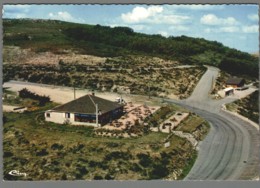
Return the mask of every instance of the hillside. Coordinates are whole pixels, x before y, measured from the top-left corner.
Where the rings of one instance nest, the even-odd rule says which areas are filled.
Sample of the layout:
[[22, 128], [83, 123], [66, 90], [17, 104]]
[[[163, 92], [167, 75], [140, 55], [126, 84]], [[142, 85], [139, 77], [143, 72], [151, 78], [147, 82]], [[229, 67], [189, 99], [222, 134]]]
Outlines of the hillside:
[[106, 58], [89, 55], [75, 54], [72, 51], [67, 54], [56, 54], [49, 52], [36, 53], [27, 49], [20, 49], [19, 47], [5, 46], [4, 51], [4, 55], [3, 78], [4, 82], [11, 80], [18, 80], [55, 85], [66, 86], [89, 89], [130, 94], [140, 94], [145, 95], [184, 98], [189, 97], [200, 78], [205, 72], [206, 68], [201, 66], [180, 68], [179, 63], [174, 61], [166, 61], [162, 59], [153, 57], [137, 55], [115, 57]]
[[44, 52], [49, 51], [58, 54], [66, 54], [68, 50], [72, 51], [78, 54], [84, 54], [93, 55], [101, 57], [114, 57], [130, 55], [158, 57], [167, 60], [177, 61], [182, 64], [207, 64], [217, 66], [223, 70], [235, 75], [248, 75], [254, 77], [258, 77], [258, 58], [244, 52], [229, 48], [216, 41], [210, 41], [200, 38], [193, 38], [184, 36], [178, 37], [170, 37], [166, 38], [160, 35], [149, 35], [134, 32], [131, 28], [123, 27], [117, 27], [111, 28], [107, 26], [95, 25], [79, 24], [50, 20], [31, 20], [27, 19], [17, 20], [3, 19], [4, 37], [4, 46], [18, 46], [24, 49], [30, 49], [35, 52]]

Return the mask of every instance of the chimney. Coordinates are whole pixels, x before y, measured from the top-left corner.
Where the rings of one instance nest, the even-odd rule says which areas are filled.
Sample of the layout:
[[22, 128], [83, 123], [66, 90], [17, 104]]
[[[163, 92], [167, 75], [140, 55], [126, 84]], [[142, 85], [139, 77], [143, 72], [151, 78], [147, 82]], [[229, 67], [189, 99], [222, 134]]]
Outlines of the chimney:
[[95, 96], [95, 93], [93, 89], [92, 92], [92, 96]]

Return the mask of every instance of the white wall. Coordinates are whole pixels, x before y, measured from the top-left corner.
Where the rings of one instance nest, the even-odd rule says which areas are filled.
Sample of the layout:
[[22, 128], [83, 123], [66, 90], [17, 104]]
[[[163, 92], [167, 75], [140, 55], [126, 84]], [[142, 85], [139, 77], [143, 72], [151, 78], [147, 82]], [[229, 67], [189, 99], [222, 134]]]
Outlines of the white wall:
[[[46, 111], [45, 114], [45, 119], [46, 121], [50, 121], [56, 123], [63, 124], [65, 120], [65, 114], [63, 113], [58, 112]], [[51, 114], [50, 115], [50, 117], [47, 117], [47, 113]]]
[[[48, 121], [60, 124], [64, 124], [67, 120], [70, 124], [75, 125], [88, 125], [96, 127], [96, 123], [79, 122], [74, 121], [74, 114], [72, 113], [70, 113], [70, 118], [66, 118], [64, 112], [58, 112], [49, 110], [45, 112], [45, 120]], [[47, 117], [47, 113], [51, 114], [50, 115], [50, 117]], [[100, 127], [100, 124], [99, 125]]]

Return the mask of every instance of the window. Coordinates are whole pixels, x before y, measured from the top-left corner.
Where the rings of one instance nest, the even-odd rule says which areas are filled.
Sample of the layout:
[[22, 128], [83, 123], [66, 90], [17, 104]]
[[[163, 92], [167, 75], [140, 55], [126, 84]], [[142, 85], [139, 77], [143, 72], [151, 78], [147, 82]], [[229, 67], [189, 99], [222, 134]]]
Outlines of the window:
[[80, 122], [95, 123], [96, 121], [96, 116], [95, 115], [81, 114], [75, 114], [74, 119], [74, 121], [79, 122]]
[[68, 118], [70, 118], [70, 113], [65, 113], [65, 117]]
[[50, 118], [50, 113], [46, 113], [46, 117]]

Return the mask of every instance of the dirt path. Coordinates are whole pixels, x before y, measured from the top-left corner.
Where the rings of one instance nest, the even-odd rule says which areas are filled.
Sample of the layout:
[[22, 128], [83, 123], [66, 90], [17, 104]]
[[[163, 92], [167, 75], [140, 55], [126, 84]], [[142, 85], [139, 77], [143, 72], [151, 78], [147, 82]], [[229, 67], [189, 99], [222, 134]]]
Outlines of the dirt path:
[[[24, 88], [26, 88], [30, 91], [34, 92], [40, 95], [45, 95], [50, 97], [53, 102], [55, 102], [63, 104], [68, 102], [74, 99], [74, 92], [73, 88], [69, 87], [57, 86], [42, 84], [18, 81], [12, 81], [4, 83], [3, 87], [5, 87], [9, 88], [9, 90], [17, 92]], [[161, 103], [161, 99], [157, 99], [153, 98], [153, 100], [150, 100], [148, 96], [122, 94], [122, 98], [127, 102], [133, 102], [140, 105], [145, 104], [153, 106], [157, 106]], [[111, 92], [95, 92], [95, 95], [102, 98], [112, 101], [115, 101], [119, 96], [120, 98], [120, 94]], [[91, 94], [93, 92], [92, 91], [85, 89], [76, 89], [76, 98], [78, 98], [87, 94]]]
[[[45, 95], [50, 97], [52, 101], [59, 103], [66, 103], [74, 99], [74, 92], [73, 88], [67, 87], [55, 86], [43, 84], [39, 84], [27, 82], [13, 81], [11, 81], [4, 84], [3, 87], [9, 87], [11, 91], [13, 91], [17, 92], [24, 88], [26, 88], [30, 91], [34, 92], [40, 95]], [[105, 98], [106, 100], [116, 101], [114, 100], [120, 96], [116, 93], [111, 93], [105, 92], [99, 93], [101, 92], [95, 92], [95, 94], [99, 97]], [[78, 98], [87, 94], [91, 94], [93, 92], [92, 91], [85, 89], [76, 89], [76, 98]], [[124, 96], [124, 100], [129, 101], [127, 100], [131, 100], [126, 96]]]

